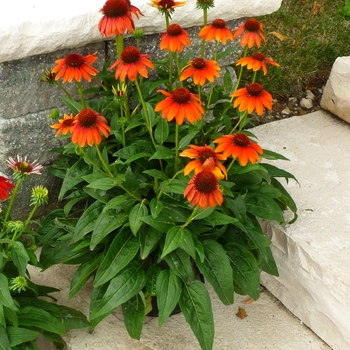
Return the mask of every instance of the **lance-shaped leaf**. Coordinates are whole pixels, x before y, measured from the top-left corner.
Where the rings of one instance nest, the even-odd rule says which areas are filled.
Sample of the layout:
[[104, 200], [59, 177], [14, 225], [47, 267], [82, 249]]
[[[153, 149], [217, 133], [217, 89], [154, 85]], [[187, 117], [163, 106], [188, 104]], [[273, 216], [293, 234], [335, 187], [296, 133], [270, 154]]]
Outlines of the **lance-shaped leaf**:
[[143, 223], [142, 218], [148, 215], [148, 210], [146, 206], [143, 202], [136, 204], [131, 210], [129, 214], [129, 218], [130, 228], [133, 234], [136, 235], [142, 224]]

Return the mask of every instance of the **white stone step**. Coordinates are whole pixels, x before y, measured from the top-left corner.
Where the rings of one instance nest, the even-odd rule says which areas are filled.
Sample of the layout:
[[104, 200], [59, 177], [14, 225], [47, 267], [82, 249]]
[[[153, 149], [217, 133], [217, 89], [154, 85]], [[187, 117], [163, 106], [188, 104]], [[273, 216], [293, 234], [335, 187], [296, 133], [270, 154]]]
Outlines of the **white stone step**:
[[350, 183], [350, 125], [328, 112], [319, 111], [313, 113], [263, 125], [255, 128], [253, 132], [257, 137], [262, 147], [284, 154], [291, 162], [275, 161], [275, 165], [292, 173], [298, 179], [299, 184], [292, 181], [286, 186], [289, 192], [297, 203], [299, 218], [295, 223], [281, 227], [275, 224], [268, 224], [265, 231], [272, 239], [273, 244], [272, 249], [281, 275], [277, 278], [262, 274], [262, 284], [275, 296], [295, 315], [299, 318], [335, 350], [342, 349], [350, 349]]

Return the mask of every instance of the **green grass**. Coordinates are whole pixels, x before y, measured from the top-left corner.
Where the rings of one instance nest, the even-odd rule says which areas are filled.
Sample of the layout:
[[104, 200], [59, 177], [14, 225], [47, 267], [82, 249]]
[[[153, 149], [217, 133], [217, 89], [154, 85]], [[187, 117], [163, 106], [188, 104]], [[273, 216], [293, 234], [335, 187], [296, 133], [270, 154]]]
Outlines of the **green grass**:
[[[339, 9], [345, 5], [345, 0], [317, 0], [318, 5], [322, 5], [317, 13], [313, 13], [314, 0], [283, 0], [280, 9], [273, 14], [257, 17], [263, 24], [267, 43], [261, 50], [266, 56], [271, 57], [282, 66], [278, 68], [269, 66], [269, 74], [263, 78], [263, 87], [274, 95], [287, 96], [293, 95], [307, 88], [320, 88], [327, 82], [332, 65], [337, 57], [350, 55], [350, 21], [342, 17], [339, 13]], [[286, 37], [286, 40], [280, 40], [270, 32], [276, 32]]]

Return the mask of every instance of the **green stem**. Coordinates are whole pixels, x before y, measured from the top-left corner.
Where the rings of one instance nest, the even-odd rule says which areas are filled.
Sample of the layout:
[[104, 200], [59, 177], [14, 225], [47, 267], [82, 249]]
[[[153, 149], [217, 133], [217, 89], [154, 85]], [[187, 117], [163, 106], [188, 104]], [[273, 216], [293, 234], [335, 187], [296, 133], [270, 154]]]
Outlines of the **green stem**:
[[3, 231], [5, 227], [5, 225], [10, 215], [14, 202], [14, 200], [17, 194], [20, 184], [22, 180], [17, 180], [15, 187], [12, 193], [8, 207], [6, 211], [5, 217], [3, 221]]
[[[236, 85], [234, 91], [236, 91], [240, 84], [241, 79], [243, 71], [243, 67], [241, 64], [240, 68], [239, 75], [237, 79]], [[246, 46], [244, 50], [244, 52], [242, 58], [246, 57], [248, 50], [248, 46]]]
[[257, 72], [258, 71], [254, 71], [252, 80], [252, 84], [255, 83]]
[[231, 168], [235, 161], [235, 159], [234, 157], [229, 165], [226, 170], [227, 170], [227, 173], [229, 173], [230, 168]]
[[17, 241], [18, 240], [33, 217], [40, 205], [39, 203], [36, 203], [34, 207], [28, 217], [25, 222], [22, 230], [17, 236], [15, 233], [12, 239], [13, 241]]
[[[203, 11], [203, 23], [204, 27], [207, 26], [207, 8], [204, 8]], [[205, 39], [202, 39], [201, 52], [201, 57], [203, 58], [205, 54], [205, 47], [206, 43]]]
[[167, 13], [165, 13], [166, 28], [167, 30], [168, 28], [170, 23], [169, 18], [169, 14]]
[[70, 94], [63, 86], [60, 82], [56, 81], [55, 82], [56, 86], [57, 86], [66, 94], [68, 98], [72, 99], [71, 95]]
[[[231, 130], [229, 134], [232, 134], [237, 128], [238, 127], [239, 127], [238, 131], [241, 131], [243, 126], [244, 126], [244, 122], [247, 116], [247, 111], [245, 110], [241, 115], [239, 120], [232, 130]], [[241, 126], [242, 124], [242, 128]]]
[[176, 173], [177, 169], [177, 168], [179, 156], [179, 127], [178, 123], [175, 123], [175, 160], [174, 169]]
[[78, 82], [77, 80], [76, 85], [77, 89], [81, 102], [83, 108], [86, 108], [86, 104], [83, 94], [82, 85], [81, 87], [81, 82]]
[[108, 165], [106, 163], [100, 151], [99, 147], [95, 142], [95, 147], [99, 158], [103, 166], [107, 172], [110, 177], [112, 178], [114, 177], [110, 170]]
[[157, 198], [159, 200], [167, 187], [172, 183], [179, 174], [183, 173], [183, 169], [175, 173], [175, 175], [169, 180], [168, 181], [161, 190], [158, 195]]
[[172, 82], [173, 84], [172, 80], [173, 76], [172, 78], [173, 72], [173, 55], [172, 51], [169, 50], [169, 84], [170, 90], [172, 90], [171, 88], [172, 86]]
[[86, 158], [89, 163], [96, 169], [101, 173], [105, 173], [99, 166], [99, 165], [90, 158], [84, 150], [83, 148], [80, 148], [80, 151], [84, 158]]
[[120, 59], [121, 57], [122, 52], [124, 48], [124, 39], [123, 35], [119, 34], [116, 37], [116, 49], [117, 59]]
[[155, 150], [157, 149], [155, 140], [154, 139], [153, 134], [153, 130], [151, 125], [150, 122], [146, 106], [145, 102], [143, 98], [141, 90], [138, 82], [136, 78], [135, 83], [135, 85], [138, 91], [139, 96], [140, 98], [144, 113], [148, 130], [149, 130], [150, 137]]
[[181, 227], [181, 228], [185, 228], [187, 226], [192, 222], [193, 218], [197, 212], [199, 208], [197, 205], [196, 206], [188, 219]]

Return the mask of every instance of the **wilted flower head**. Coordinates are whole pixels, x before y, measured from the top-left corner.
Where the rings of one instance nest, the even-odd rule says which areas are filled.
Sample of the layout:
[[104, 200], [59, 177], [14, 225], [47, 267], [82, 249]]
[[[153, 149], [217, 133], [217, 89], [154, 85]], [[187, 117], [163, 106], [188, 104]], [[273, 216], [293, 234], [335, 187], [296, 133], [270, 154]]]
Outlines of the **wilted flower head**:
[[41, 175], [40, 170], [44, 167], [38, 163], [37, 164], [37, 160], [32, 161], [34, 162], [27, 161], [27, 156], [24, 157], [24, 160], [21, 156], [17, 155], [17, 160], [16, 160], [11, 157], [8, 158], [7, 162], [7, 166], [9, 166], [14, 171], [14, 175], [15, 179], [20, 180], [24, 179], [28, 176], [32, 174], [34, 174]]
[[6, 227], [6, 231], [13, 234], [17, 234], [22, 232], [24, 228], [24, 223], [21, 221], [8, 221], [5, 226]]
[[172, 14], [174, 11], [176, 7], [183, 6], [186, 4], [186, 1], [163, 0], [162, 0], [151, 0], [151, 3], [149, 3], [150, 6], [155, 7], [163, 14]]
[[51, 70], [47, 69], [45, 69], [45, 71], [43, 75], [42, 74], [42, 79], [43, 81], [48, 83], [51, 84], [55, 84], [56, 79], [55, 78], [57, 74], [52, 72]]
[[214, 0], [197, 0], [196, 7], [199, 9], [207, 9], [212, 8], [216, 5], [214, 5]]
[[48, 190], [47, 188], [40, 185], [35, 187], [32, 190], [31, 200], [30, 205], [39, 205], [39, 206], [47, 203], [48, 201]]

